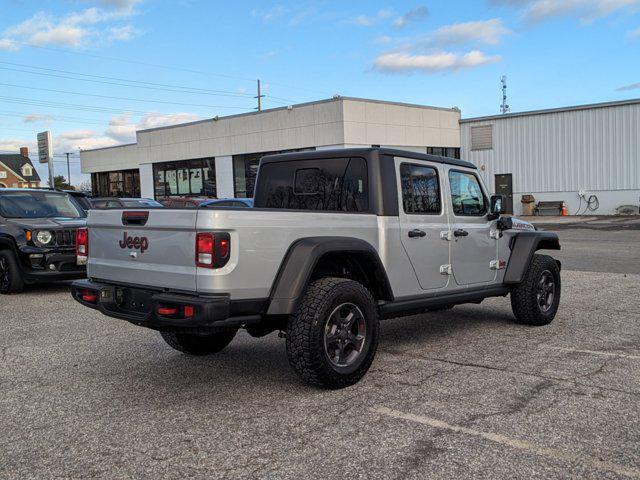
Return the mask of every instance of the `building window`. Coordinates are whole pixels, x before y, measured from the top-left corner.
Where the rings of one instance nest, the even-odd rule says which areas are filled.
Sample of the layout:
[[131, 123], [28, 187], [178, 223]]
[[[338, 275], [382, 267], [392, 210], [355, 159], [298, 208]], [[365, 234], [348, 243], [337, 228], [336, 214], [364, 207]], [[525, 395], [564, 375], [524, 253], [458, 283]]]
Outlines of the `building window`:
[[214, 158], [205, 158], [173, 162], [157, 163], [153, 165], [154, 177], [154, 190], [156, 199], [170, 197], [206, 197], [215, 198], [217, 194], [215, 175], [215, 165]]
[[441, 214], [441, 207], [440, 192], [438, 175], [436, 169], [432, 167], [421, 166], [403, 163], [400, 167], [403, 203], [404, 212], [408, 214]]
[[290, 150], [266, 152], [237, 155], [233, 155], [234, 189], [234, 194], [236, 198], [253, 198], [254, 195], [255, 185], [260, 160], [263, 156], [281, 153], [285, 153], [307, 151], [312, 151], [316, 149], [313, 147], [311, 148], [294, 149]]
[[471, 144], [470, 150], [488, 150], [493, 148], [492, 135], [492, 125], [484, 125], [481, 126], [470, 127]]
[[140, 197], [140, 185], [139, 170], [130, 170], [92, 173], [92, 195], [96, 197], [113, 197], [136, 198]]
[[427, 154], [442, 156], [453, 158], [460, 159], [460, 147], [427, 147]]
[[25, 164], [22, 168], [22, 175], [28, 177], [32, 176], [33, 174], [33, 169], [29, 164]]

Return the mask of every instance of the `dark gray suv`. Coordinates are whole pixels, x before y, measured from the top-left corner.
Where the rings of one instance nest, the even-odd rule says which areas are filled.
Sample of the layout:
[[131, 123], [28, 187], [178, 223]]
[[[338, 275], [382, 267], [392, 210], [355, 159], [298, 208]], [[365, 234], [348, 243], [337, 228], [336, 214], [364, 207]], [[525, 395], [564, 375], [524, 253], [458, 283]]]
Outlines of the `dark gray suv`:
[[52, 190], [38, 189], [0, 189], [0, 294], [18, 293], [23, 290], [25, 284], [84, 278], [86, 274], [86, 266], [77, 266], [75, 246], [77, 229], [86, 225], [86, 214], [74, 198], [66, 193]]

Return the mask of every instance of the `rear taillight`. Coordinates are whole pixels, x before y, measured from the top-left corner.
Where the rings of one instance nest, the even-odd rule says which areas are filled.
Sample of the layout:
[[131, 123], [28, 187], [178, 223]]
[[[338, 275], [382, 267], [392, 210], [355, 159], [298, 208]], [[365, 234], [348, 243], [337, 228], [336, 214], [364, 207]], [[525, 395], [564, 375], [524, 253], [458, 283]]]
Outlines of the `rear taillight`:
[[89, 237], [87, 228], [79, 228], [76, 233], [76, 257], [78, 265], [83, 265], [87, 263], [88, 256], [89, 252]]
[[225, 265], [228, 261], [230, 253], [230, 235], [225, 232], [218, 232], [214, 233], [206, 232], [197, 233], [196, 240], [195, 262], [197, 267], [206, 268], [219, 268]]

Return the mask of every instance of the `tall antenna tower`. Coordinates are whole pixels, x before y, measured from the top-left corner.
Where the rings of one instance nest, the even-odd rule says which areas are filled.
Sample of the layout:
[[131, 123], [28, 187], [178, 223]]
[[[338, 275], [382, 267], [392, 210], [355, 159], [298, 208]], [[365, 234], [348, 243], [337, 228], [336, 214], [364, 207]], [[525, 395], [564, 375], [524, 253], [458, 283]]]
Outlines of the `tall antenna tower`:
[[501, 77], [502, 93], [502, 103], [500, 107], [500, 110], [502, 114], [506, 114], [510, 112], [510, 107], [507, 103], [507, 79], [506, 75]]

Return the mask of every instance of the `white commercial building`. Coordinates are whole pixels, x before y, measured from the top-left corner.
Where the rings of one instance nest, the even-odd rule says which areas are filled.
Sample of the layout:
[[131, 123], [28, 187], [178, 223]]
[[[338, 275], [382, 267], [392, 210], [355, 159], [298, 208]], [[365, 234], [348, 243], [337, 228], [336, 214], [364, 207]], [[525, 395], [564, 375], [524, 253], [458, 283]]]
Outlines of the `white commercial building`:
[[637, 207], [640, 203], [640, 99], [466, 119], [460, 120], [462, 158], [477, 165], [486, 185], [497, 193], [512, 195], [514, 214], [522, 213], [521, 195], [533, 195], [536, 201], [565, 201], [569, 213], [614, 214], [619, 206], [630, 205]]
[[386, 146], [460, 158], [460, 111], [455, 108], [442, 108], [342, 97], [250, 113], [216, 118], [184, 124], [138, 131], [135, 144], [81, 151], [82, 172], [91, 174], [94, 196], [140, 196], [154, 198], [182, 196], [202, 196], [223, 198], [252, 196], [259, 160], [264, 154], [299, 150], [375, 146]]

